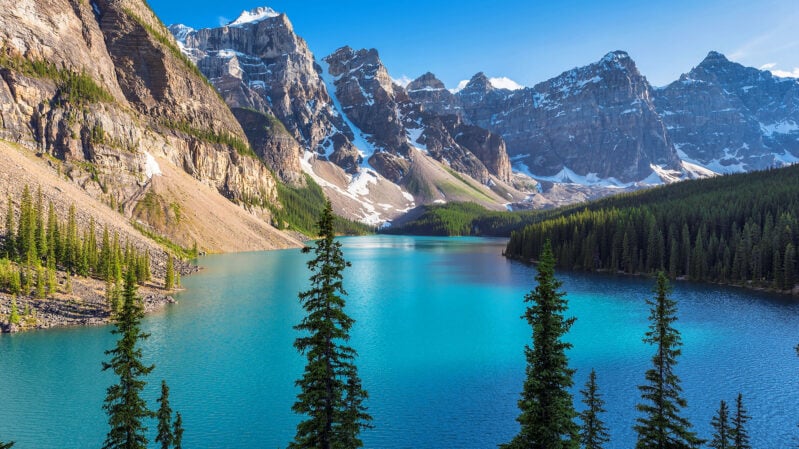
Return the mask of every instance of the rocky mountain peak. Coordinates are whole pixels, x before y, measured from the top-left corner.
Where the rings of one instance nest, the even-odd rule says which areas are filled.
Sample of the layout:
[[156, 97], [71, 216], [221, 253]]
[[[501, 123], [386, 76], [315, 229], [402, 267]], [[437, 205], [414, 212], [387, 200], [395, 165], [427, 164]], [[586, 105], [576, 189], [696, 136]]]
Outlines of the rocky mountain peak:
[[433, 73], [427, 72], [416, 79], [409, 83], [406, 89], [410, 92], [414, 91], [425, 90], [435, 90], [446, 89], [444, 83], [437, 78]]
[[281, 14], [277, 12], [274, 9], [264, 6], [252, 9], [248, 11], [246, 10], [241, 13], [237, 19], [229, 23], [228, 26], [239, 26], [256, 23], [271, 18], [280, 16]]
[[463, 94], [480, 93], [484, 94], [491, 91], [495, 89], [491, 83], [489, 79], [484, 72], [479, 72], [472, 77], [466, 85], [459, 93]]
[[621, 50], [617, 50], [608, 53], [597, 63], [588, 66], [591, 67], [596, 65], [599, 70], [621, 71], [628, 72], [636, 76], [641, 76], [634, 61], [627, 52]]

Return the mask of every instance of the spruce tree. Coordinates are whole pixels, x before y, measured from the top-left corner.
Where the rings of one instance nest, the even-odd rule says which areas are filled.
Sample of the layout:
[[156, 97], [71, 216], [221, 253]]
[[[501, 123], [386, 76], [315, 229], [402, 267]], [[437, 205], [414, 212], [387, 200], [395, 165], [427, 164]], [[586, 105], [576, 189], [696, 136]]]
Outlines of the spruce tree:
[[138, 341], [148, 338], [148, 334], [143, 333], [139, 327], [143, 312], [137, 293], [134, 273], [128, 271], [125, 281], [122, 307], [115, 321], [115, 328], [112, 333], [120, 336], [115, 348], [105, 352], [112, 358], [109, 363], [103, 363], [103, 370], [112, 370], [119, 378], [119, 383], [108, 387], [103, 409], [108, 413], [110, 428], [102, 449], [146, 449], [148, 441], [145, 434], [146, 430], [143, 420], [153, 415], [140, 395], [145, 385], [143, 378], [153, 370], [153, 366], [145, 366], [142, 362], [142, 352]]
[[158, 400], [159, 406], [157, 414], [158, 423], [157, 428], [157, 435], [155, 439], [155, 442], [160, 444], [161, 449], [169, 449], [172, 444], [174, 439], [172, 427], [172, 411], [169, 402], [169, 389], [165, 381], [162, 379], [161, 390], [161, 395]]
[[711, 425], [714, 430], [713, 438], [709, 444], [710, 447], [716, 449], [731, 449], [730, 435], [731, 431], [728, 420], [728, 411], [726, 402], [722, 400], [717, 413], [711, 420]]
[[6, 212], [7, 212], [5, 224], [5, 234], [3, 252], [8, 259], [13, 259], [17, 256], [16, 244], [16, 240], [14, 236], [14, 211], [11, 197], [9, 194]]
[[592, 369], [584, 390], [580, 391], [583, 397], [582, 401], [587, 408], [579, 415], [583, 424], [580, 433], [580, 441], [584, 449], [602, 449], [606, 443], [610, 440], [607, 427], [601, 419], [600, 415], [605, 412], [604, 403], [598, 390], [595, 370]]
[[166, 271], [165, 278], [165, 283], [164, 287], [166, 290], [170, 290], [174, 288], [175, 284], [175, 279], [174, 264], [173, 259], [171, 255], [169, 255], [167, 261]]
[[328, 200], [318, 220], [319, 237], [313, 250], [315, 257], [306, 264], [311, 272], [310, 280], [311, 288], [299, 294], [299, 299], [307, 314], [295, 328], [304, 334], [295, 340], [294, 347], [308, 358], [303, 375], [296, 383], [300, 391], [292, 410], [306, 418], [298, 424], [295, 439], [289, 444], [290, 449], [311, 448], [316, 449], [357, 448], [363, 445], [359, 438], [360, 431], [369, 427], [370, 418], [363, 403], [367, 396], [366, 391], [362, 388], [355, 364], [356, 351], [347, 345], [350, 330], [354, 322], [344, 311], [345, 304], [342, 272], [349, 264], [343, 257], [341, 246], [334, 238], [332, 206]]
[[751, 449], [750, 440], [748, 433], [745, 426], [750, 417], [744, 407], [741, 393], [739, 393], [736, 399], [736, 411], [732, 421], [731, 438], [733, 443], [731, 447], [734, 449]]
[[182, 423], [182, 417], [180, 412], [176, 412], [176, 417], [174, 422], [173, 433], [173, 445], [174, 449], [182, 449], [182, 438], [184, 431]]
[[636, 407], [644, 416], [637, 418], [637, 423], [634, 428], [638, 434], [637, 449], [659, 448], [679, 449], [696, 447], [702, 443], [690, 429], [692, 425], [688, 420], [680, 415], [680, 410], [688, 405], [682, 394], [679, 377], [673, 371], [680, 353], [681, 340], [679, 332], [673, 327], [676, 317], [677, 309], [676, 302], [668, 297], [670, 289], [665, 273], [659, 272], [657, 280], [654, 299], [646, 299], [650, 307], [650, 329], [646, 334], [644, 342], [656, 346], [656, 352], [652, 359], [653, 367], [645, 372], [646, 384], [639, 387], [644, 402]]
[[573, 399], [569, 391], [573, 384], [572, 377], [575, 371], [569, 368], [566, 352], [572, 345], [562, 340], [574, 322], [574, 318], [564, 318], [568, 303], [564, 298], [565, 293], [558, 290], [562, 284], [554, 276], [555, 261], [551, 244], [548, 240], [544, 246], [537, 267], [538, 272], [536, 276], [537, 286], [524, 297], [529, 304], [524, 317], [532, 328], [533, 347], [524, 348], [527, 361], [526, 377], [521, 398], [518, 403], [521, 412], [517, 420], [521, 426], [520, 433], [510, 442], [500, 447], [507, 448], [554, 449], [570, 449], [579, 447], [579, 428], [574, 419], [577, 415], [573, 406]]

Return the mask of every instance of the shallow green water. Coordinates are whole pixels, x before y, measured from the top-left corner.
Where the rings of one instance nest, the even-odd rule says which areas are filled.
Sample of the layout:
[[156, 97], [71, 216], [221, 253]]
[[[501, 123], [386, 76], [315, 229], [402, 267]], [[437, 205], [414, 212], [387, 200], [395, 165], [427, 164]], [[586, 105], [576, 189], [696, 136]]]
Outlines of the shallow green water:
[[[346, 258], [353, 264], [345, 273], [345, 285], [349, 292], [348, 311], [357, 321], [352, 333], [375, 427], [363, 435], [367, 448], [490, 448], [508, 440], [516, 431], [517, 401], [524, 374], [523, 345], [530, 343], [530, 330], [520, 317], [524, 309], [523, 296], [533, 286], [534, 268], [502, 259], [502, 240], [374, 236], [342, 239]], [[301, 312], [295, 295], [307, 285], [306, 255], [290, 251], [213, 256], [199, 260], [206, 270], [183, 281], [189, 291], [179, 296], [180, 304], [145, 319], [144, 328], [153, 335], [145, 344], [145, 358], [156, 365], [147, 392], [153, 406], [162, 377], [171, 385], [173, 408], [183, 411], [186, 448], [284, 448], [292, 437], [297, 419], [290, 411], [303, 361], [292, 346]], [[672, 296], [679, 300], [679, 323], [685, 344], [678, 368], [689, 404], [688, 412], [702, 436], [709, 436], [709, 421], [720, 399], [732, 400], [739, 390], [743, 392], [752, 418], [750, 426], [756, 448], [786, 447], [796, 440], [799, 364], [792, 347], [799, 341], [799, 307], [783, 298], [736, 289], [678, 283]], [[100, 447], [107, 428], [101, 406], [106, 388], [114, 379], [99, 370], [104, 350], [114, 346], [109, 327], [50, 331], [0, 337], [0, 438], [17, 440], [19, 448], [67, 448]], [[633, 447], [638, 389], [652, 352], [640, 340], [646, 330], [651, 279], [559, 273], [570, 302], [570, 313], [578, 318], [568, 338], [576, 345], [570, 354], [580, 388], [592, 367], [597, 370], [600, 387], [605, 396], [614, 447]]]

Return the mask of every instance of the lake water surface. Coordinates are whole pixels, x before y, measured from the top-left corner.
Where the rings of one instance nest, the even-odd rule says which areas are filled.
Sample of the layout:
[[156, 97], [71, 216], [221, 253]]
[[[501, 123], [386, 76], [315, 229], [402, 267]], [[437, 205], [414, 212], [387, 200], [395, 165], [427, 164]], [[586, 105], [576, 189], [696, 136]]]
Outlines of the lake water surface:
[[[356, 319], [351, 343], [359, 352], [358, 362], [375, 428], [362, 434], [366, 448], [456, 448], [483, 449], [508, 441], [518, 430], [516, 404], [524, 377], [524, 345], [531, 343], [531, 331], [522, 319], [524, 294], [534, 286], [535, 268], [501, 258], [504, 240], [491, 239], [374, 236], [343, 239], [345, 258], [353, 263], [345, 272], [349, 314]], [[182, 412], [185, 426], [184, 448], [279, 448], [288, 445], [299, 418], [290, 412], [304, 360], [291, 346], [297, 334], [292, 328], [303, 316], [296, 294], [307, 287], [306, 255], [289, 250], [204, 257], [199, 262], [206, 270], [183, 281], [188, 290], [178, 297], [180, 304], [145, 318], [143, 328], [152, 335], [144, 344], [145, 360], [157, 366], [148, 379], [147, 397], [154, 408], [161, 378], [170, 383], [172, 407]], [[679, 301], [679, 328], [685, 345], [677, 368], [689, 406], [686, 412], [702, 437], [710, 437], [709, 422], [721, 398], [731, 402], [741, 391], [752, 418], [749, 426], [755, 448], [796, 446], [799, 396], [799, 362], [793, 348], [799, 340], [799, 306], [789, 299], [733, 288], [676, 283], [672, 297]], [[115, 344], [109, 327], [45, 331], [0, 337], [0, 440], [16, 439], [18, 448], [99, 448], [108, 426], [101, 405], [112, 376], [99, 370], [105, 351]], [[575, 347], [569, 354], [577, 389], [582, 387], [591, 368], [596, 368], [614, 448], [634, 448], [635, 405], [653, 349], [640, 341], [646, 330], [652, 279], [559, 272], [572, 314], [578, 318], [568, 337]]]

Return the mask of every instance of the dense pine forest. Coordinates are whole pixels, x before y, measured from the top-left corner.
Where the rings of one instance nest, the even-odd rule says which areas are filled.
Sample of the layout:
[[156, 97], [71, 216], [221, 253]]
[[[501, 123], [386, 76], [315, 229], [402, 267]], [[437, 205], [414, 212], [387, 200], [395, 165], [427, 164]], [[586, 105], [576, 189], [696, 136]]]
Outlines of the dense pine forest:
[[506, 256], [527, 260], [533, 259], [541, 252], [546, 241], [551, 240], [559, 268], [595, 270], [631, 273], [653, 273], [662, 269], [672, 278], [683, 277], [693, 280], [740, 284], [784, 290], [793, 289], [797, 279], [796, 252], [799, 235], [797, 216], [799, 209], [799, 167], [795, 167], [678, 183], [641, 192], [625, 194], [561, 210], [512, 233], [506, 252]]
[[[52, 203], [45, 206], [40, 189], [34, 197], [27, 185], [22, 195], [19, 208], [15, 208], [10, 197], [6, 202], [4, 231], [0, 243], [0, 290], [16, 295], [35, 295], [42, 300], [58, 292], [71, 293], [70, 277], [74, 275], [104, 280], [106, 284], [106, 295], [112, 308], [119, 307], [123, 273], [132, 272], [136, 282], [140, 285], [151, 280], [151, 257], [148, 250], [141, 251], [132, 246], [130, 242], [122, 242], [117, 232], [112, 235], [107, 228], [98, 230], [92, 218], [80, 233], [74, 205], [70, 206], [66, 222], [60, 220]], [[170, 256], [167, 266], [165, 289], [173, 288], [179, 275]], [[57, 284], [57, 271], [66, 272], [66, 283], [60, 288]], [[15, 321], [12, 313], [11, 322]]]

